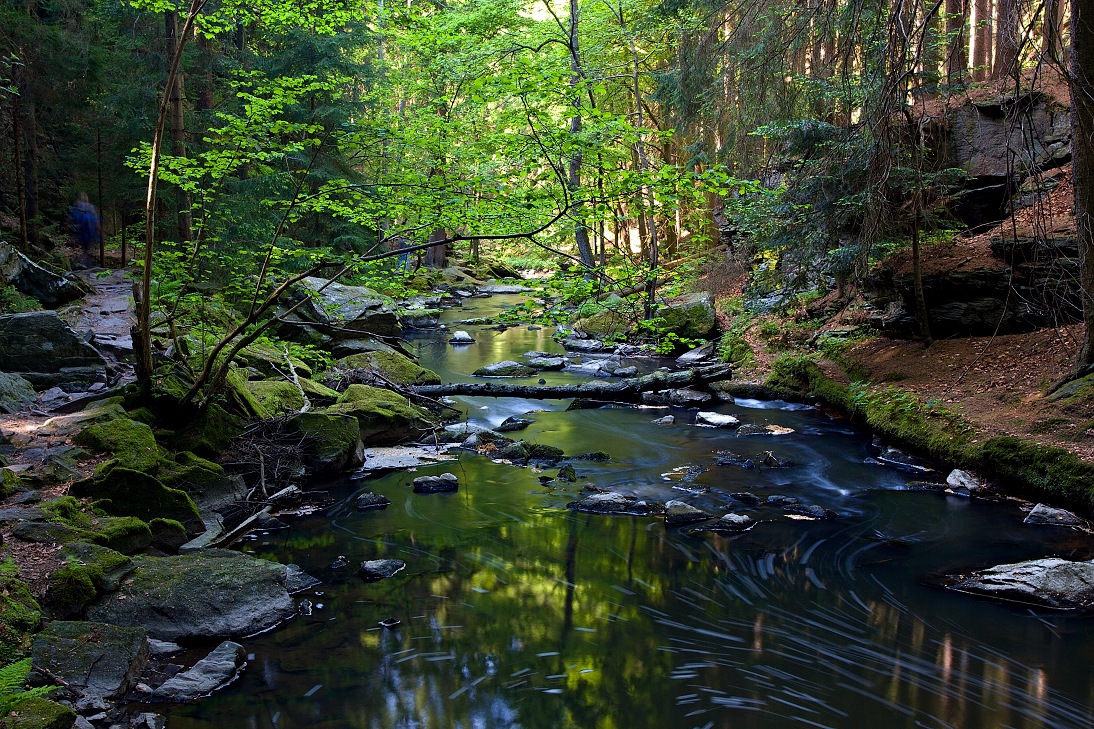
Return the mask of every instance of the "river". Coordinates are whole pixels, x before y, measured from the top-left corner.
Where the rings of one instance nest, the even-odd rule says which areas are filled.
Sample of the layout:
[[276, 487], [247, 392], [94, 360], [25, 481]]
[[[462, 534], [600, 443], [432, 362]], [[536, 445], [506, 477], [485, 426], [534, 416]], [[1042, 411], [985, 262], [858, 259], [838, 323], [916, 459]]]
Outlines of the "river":
[[[967, 499], [907, 487], [916, 477], [872, 462], [871, 434], [801, 405], [741, 400], [708, 408], [751, 422], [793, 428], [791, 435], [736, 437], [733, 431], [695, 427], [686, 409], [607, 408], [566, 412], [566, 402], [460, 398], [460, 405], [472, 423], [495, 426], [511, 415], [528, 413], [534, 424], [518, 436], [575, 454], [605, 450], [610, 462], [575, 461], [578, 483], [539, 481], [558, 470], [522, 468], [463, 452], [455, 462], [372, 478], [324, 485], [335, 504], [322, 513], [296, 518], [289, 529], [253, 536], [242, 548], [259, 557], [299, 564], [323, 584], [296, 597], [311, 604], [310, 611], [269, 632], [243, 640], [251, 662], [237, 682], [192, 706], [158, 705], [171, 729], [222, 728], [587, 728], [948, 727], [1083, 728], [1094, 725], [1094, 625], [1089, 620], [982, 601], [936, 587], [936, 577], [988, 565], [1051, 555], [1091, 559], [1090, 540], [1067, 530], [1024, 526], [1018, 504]], [[744, 534], [724, 535], [666, 528], [660, 518], [585, 515], [566, 510], [588, 484], [661, 500], [680, 499], [718, 513], [747, 512], [761, 522]], [[549, 329], [511, 328], [504, 332], [449, 324], [470, 331], [477, 342], [458, 349], [447, 344], [445, 332], [419, 332], [409, 343], [445, 381], [462, 380], [477, 367], [534, 350], [561, 352]], [[774, 508], [741, 506], [729, 493], [793, 496], [839, 513], [831, 520], [792, 519]], [[748, 469], [715, 465], [715, 452], [727, 450], [750, 458], [769, 450], [795, 467]], [[393, 578], [368, 584], [355, 575], [357, 562], [380, 557], [402, 558], [408, 567]], [[460, 476], [456, 494], [415, 495], [410, 488], [412, 477], [448, 471]], [[517, 299], [499, 296], [447, 311], [445, 321], [489, 315]], [[386, 496], [394, 503], [384, 511], [356, 513], [356, 497], [367, 490]], [[650, 423], [667, 412], [678, 416], [673, 427]], [[577, 380], [566, 373], [545, 373], [551, 384]], [[378, 626], [387, 617], [401, 621], [393, 630]]]

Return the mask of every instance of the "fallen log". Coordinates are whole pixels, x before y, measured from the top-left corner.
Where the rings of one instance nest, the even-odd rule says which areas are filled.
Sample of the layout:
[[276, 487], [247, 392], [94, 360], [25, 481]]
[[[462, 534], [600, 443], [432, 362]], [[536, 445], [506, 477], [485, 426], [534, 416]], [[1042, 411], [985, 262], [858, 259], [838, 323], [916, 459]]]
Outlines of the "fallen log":
[[410, 388], [415, 394], [433, 397], [450, 396], [523, 397], [533, 399], [557, 399], [578, 398], [616, 402], [636, 403], [641, 402], [642, 393], [670, 389], [698, 386], [731, 378], [733, 369], [727, 364], [718, 364], [673, 372], [659, 371], [639, 377], [613, 382], [590, 381], [571, 385], [526, 385], [491, 382], [456, 383], [417, 386]]

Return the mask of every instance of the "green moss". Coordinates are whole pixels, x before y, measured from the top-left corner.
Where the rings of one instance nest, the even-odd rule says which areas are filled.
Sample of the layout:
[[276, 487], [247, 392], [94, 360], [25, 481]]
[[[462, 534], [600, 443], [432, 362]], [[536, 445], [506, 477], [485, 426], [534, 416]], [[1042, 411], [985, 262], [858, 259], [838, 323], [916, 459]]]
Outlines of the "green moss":
[[424, 385], [441, 383], [439, 376], [433, 371], [423, 368], [406, 356], [394, 351], [372, 351], [351, 355], [337, 361], [336, 366], [345, 369], [364, 369], [374, 371], [393, 384], [398, 385]]
[[186, 531], [180, 522], [173, 520], [156, 518], [149, 523], [152, 535], [152, 546], [168, 554], [177, 554], [179, 548], [189, 540]]
[[985, 442], [976, 459], [979, 470], [989, 478], [1010, 485], [1011, 489], [1028, 498], [1066, 504], [1088, 510], [1094, 505], [1094, 465], [1083, 461], [1070, 452], [1060, 448], [1040, 445], [1009, 436], [992, 438]]
[[21, 485], [21, 481], [18, 475], [7, 468], [0, 470], [0, 499], [6, 498], [14, 493], [17, 488]]
[[69, 491], [76, 496], [110, 501], [108, 512], [118, 516], [134, 516], [146, 521], [158, 517], [178, 520], [190, 529], [197, 529], [201, 523], [196, 506], [188, 494], [180, 490], [165, 487], [157, 478], [144, 473], [120, 467], [95, 477], [74, 483]]
[[77, 499], [70, 495], [66, 495], [42, 505], [41, 509], [46, 513], [49, 520], [54, 522], [63, 523], [76, 528], [85, 529], [91, 525], [91, 516], [84, 511], [84, 507]]
[[340, 397], [340, 393], [327, 386], [310, 379], [305, 379], [301, 378], [300, 383], [301, 387], [312, 401], [317, 401], [334, 402]]
[[382, 444], [400, 442], [414, 437], [433, 426], [432, 416], [427, 410], [410, 403], [408, 399], [389, 390], [365, 385], [355, 384], [348, 387], [337, 403], [325, 411], [354, 416], [360, 424], [360, 437], [367, 443]]
[[71, 729], [77, 719], [77, 714], [73, 709], [41, 697], [33, 697], [19, 703], [18, 707], [6, 716], [0, 719], [0, 729]]
[[[237, 360], [243, 367], [252, 367], [260, 372], [265, 376], [273, 376], [286, 371], [285, 353], [274, 347], [266, 344], [255, 343], [245, 348], [237, 356]], [[290, 360], [295, 371], [301, 378], [310, 378], [313, 374], [312, 368], [299, 358], [290, 356]]]
[[170, 442], [171, 446], [177, 450], [190, 451], [206, 457], [216, 457], [246, 428], [246, 421], [238, 416], [228, 412], [219, 405], [214, 403], [187, 423], [182, 429], [177, 430]]
[[134, 569], [133, 560], [124, 554], [108, 547], [87, 542], [77, 542], [65, 546], [62, 552], [66, 564], [88, 568], [88, 575], [98, 592], [110, 592], [117, 589], [122, 579]]
[[281, 380], [246, 381], [246, 388], [268, 412], [275, 414], [282, 414], [286, 412], [298, 412], [303, 408], [304, 402], [302, 393], [293, 383]]
[[113, 454], [117, 465], [137, 471], [153, 471], [161, 458], [160, 448], [156, 443], [154, 433], [149, 425], [125, 418], [120, 418], [113, 421], [95, 424], [85, 429], [74, 438], [75, 442], [96, 452]]
[[587, 334], [595, 339], [604, 340], [609, 340], [625, 336], [632, 326], [632, 320], [621, 312], [610, 309], [605, 309], [573, 323], [573, 328]]
[[234, 367], [228, 373], [225, 379], [225, 390], [229, 400], [238, 410], [248, 416], [263, 419], [269, 419], [273, 414], [266, 409], [250, 391], [247, 385], [248, 380], [243, 370]]
[[96, 566], [68, 564], [51, 573], [43, 600], [43, 606], [53, 618], [64, 618], [81, 614], [97, 597], [95, 579], [102, 580], [102, 570]]
[[671, 332], [683, 338], [705, 338], [715, 329], [716, 323], [714, 310], [705, 295], [695, 294], [682, 297], [679, 301], [671, 303], [666, 307], [658, 310], [657, 316], [663, 319], [662, 329], [666, 332]]
[[309, 455], [311, 464], [317, 471], [330, 471], [339, 470], [354, 462], [359, 447], [361, 431], [360, 424], [356, 418], [337, 413], [309, 412], [296, 415], [288, 423], [289, 427], [305, 435], [310, 440]]
[[157, 476], [163, 485], [168, 488], [181, 490], [199, 499], [224, 487], [228, 479], [224, 470], [220, 465], [189, 452], [184, 451], [175, 455], [175, 460], [161, 462]]
[[121, 517], [107, 517], [99, 520], [92, 535], [93, 542], [124, 554], [134, 554], [142, 551], [152, 544], [152, 534], [148, 524], [140, 518], [129, 516]]
[[0, 567], [0, 665], [7, 665], [27, 655], [31, 642], [31, 634], [39, 629], [41, 622], [41, 608], [25, 583], [14, 576], [15, 567], [11, 562], [5, 562]]

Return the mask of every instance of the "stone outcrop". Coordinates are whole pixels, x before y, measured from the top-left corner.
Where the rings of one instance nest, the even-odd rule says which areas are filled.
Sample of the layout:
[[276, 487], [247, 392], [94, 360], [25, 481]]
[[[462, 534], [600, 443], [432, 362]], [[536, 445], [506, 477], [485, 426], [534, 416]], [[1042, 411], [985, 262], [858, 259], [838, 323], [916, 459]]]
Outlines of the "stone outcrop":
[[953, 589], [997, 599], [1027, 603], [1063, 610], [1089, 609], [1094, 606], [1094, 562], [1075, 562], [1057, 558], [1046, 558], [1019, 563], [999, 565], [988, 569], [976, 572], [952, 585]]
[[106, 363], [101, 354], [66, 325], [54, 311], [41, 311], [19, 314], [0, 315], [0, 371], [18, 374], [39, 389], [57, 386], [74, 391], [82, 391], [92, 384], [106, 381]]
[[35, 298], [47, 309], [54, 309], [83, 296], [88, 291], [80, 281], [53, 273], [32, 261], [6, 241], [0, 241], [0, 282], [7, 283], [25, 295]]
[[69, 689], [83, 696], [108, 699], [121, 697], [135, 684], [148, 659], [148, 649], [145, 628], [138, 626], [126, 627], [98, 622], [53, 621], [37, 637], [32, 649], [33, 667], [43, 675], [62, 679]]

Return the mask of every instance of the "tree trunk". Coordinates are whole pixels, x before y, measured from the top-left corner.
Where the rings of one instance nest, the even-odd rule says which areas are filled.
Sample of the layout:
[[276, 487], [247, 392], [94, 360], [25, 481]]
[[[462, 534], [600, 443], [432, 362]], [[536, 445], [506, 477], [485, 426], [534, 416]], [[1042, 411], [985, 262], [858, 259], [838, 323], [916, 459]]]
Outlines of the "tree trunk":
[[[97, 161], [96, 169], [97, 175], [97, 201], [99, 205], [100, 220], [105, 221], [104, 189], [103, 178], [103, 166], [102, 135], [101, 128], [96, 128], [96, 135]], [[99, 245], [99, 265], [105, 268], [105, 241], [106, 237], [104, 227], [106, 226], [100, 226]]]
[[968, 26], [969, 22], [968, 9], [968, 0], [945, 0], [945, 25], [947, 54], [946, 63], [946, 75], [947, 83], [951, 85], [962, 85], [967, 77], [968, 55]]
[[1045, 0], [1044, 5], [1042, 59], [1052, 62], [1060, 62], [1062, 58], [1063, 43], [1062, 36], [1064, 8], [1066, 4], [1066, 0]]
[[24, 117], [21, 127], [24, 153], [23, 158], [24, 198], [26, 229], [26, 240], [29, 245], [39, 245], [38, 226], [38, 190], [39, 174], [37, 135], [36, 112], [33, 100], [29, 100], [23, 109]]
[[[426, 249], [424, 265], [429, 268], [445, 268], [446, 249], [448, 247], [442, 242]], [[445, 229], [441, 228], [433, 230], [429, 237], [428, 242], [442, 241], [446, 238]]]
[[1077, 363], [1080, 370], [1094, 366], [1094, 218], [1094, 111], [1094, 99], [1091, 95], [1094, 81], [1094, 10], [1086, 0], [1071, 0], [1071, 49], [1069, 86], [1071, 91], [1074, 207], [1080, 258], [1080, 282], [1082, 291], [1085, 331], [1084, 340]]
[[982, 81], [986, 79], [992, 63], [992, 0], [975, 0], [973, 21], [974, 25], [973, 62], [974, 71], [973, 75], [975, 80]]
[[22, 143], [22, 136], [20, 120], [20, 111], [13, 94], [12, 99], [12, 114], [13, 160], [16, 182], [16, 192], [19, 215], [21, 242], [21, 249], [24, 253], [29, 251], [29, 243], [25, 191], [25, 185], [21, 151]]
[[432, 397], [459, 395], [497, 397], [520, 397], [532, 399], [553, 399], [580, 398], [616, 402], [641, 403], [643, 393], [698, 385], [730, 379], [733, 371], [729, 365], [720, 364], [675, 372], [658, 371], [641, 377], [615, 382], [593, 381], [570, 385], [522, 385], [506, 383], [480, 382], [415, 386], [410, 389], [416, 394]]
[[[174, 76], [173, 81], [165, 91], [170, 97], [170, 134], [173, 156], [186, 157], [184, 108], [183, 104], [183, 74], [180, 69]], [[192, 240], [191, 198], [188, 192], [179, 186], [176, 191], [177, 223], [177, 234], [180, 243]], [[165, 15], [165, 32], [167, 58], [173, 58], [179, 41], [178, 34], [178, 13], [169, 10]]]
[[1016, 72], [1019, 58], [1019, 42], [1020, 18], [1018, 4], [1018, 0], [998, 0], [997, 9], [997, 34], [995, 46], [995, 55], [992, 78], [997, 79], [1012, 75]]
[[595, 263], [587, 226], [584, 219], [584, 206], [580, 199], [581, 193], [581, 171], [583, 158], [577, 138], [582, 131], [581, 100], [579, 85], [581, 81], [581, 69], [578, 31], [579, 25], [579, 11], [578, 0], [570, 0], [569, 34], [568, 43], [571, 73], [570, 83], [574, 113], [570, 122], [570, 134], [573, 139], [574, 149], [568, 161], [568, 175], [567, 186], [573, 199], [572, 206], [576, 247], [582, 264], [590, 269], [594, 267]]

